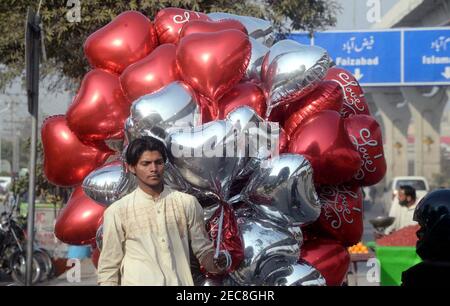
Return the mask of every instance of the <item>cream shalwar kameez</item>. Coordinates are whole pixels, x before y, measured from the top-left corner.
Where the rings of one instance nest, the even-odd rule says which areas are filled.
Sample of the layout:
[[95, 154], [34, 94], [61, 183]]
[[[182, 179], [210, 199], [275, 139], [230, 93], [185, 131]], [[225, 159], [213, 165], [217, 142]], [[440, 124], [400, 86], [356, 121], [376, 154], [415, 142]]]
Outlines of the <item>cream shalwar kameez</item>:
[[158, 198], [154, 198], [139, 188], [133, 192], [109, 206], [104, 213], [103, 244], [98, 266], [98, 284], [106, 285], [194, 285], [190, 269], [189, 248], [189, 242], [197, 258], [202, 262], [205, 255], [214, 251], [212, 242], [210, 241], [204, 225], [202, 208], [195, 197], [181, 192], [176, 191], [165, 185], [163, 191]]

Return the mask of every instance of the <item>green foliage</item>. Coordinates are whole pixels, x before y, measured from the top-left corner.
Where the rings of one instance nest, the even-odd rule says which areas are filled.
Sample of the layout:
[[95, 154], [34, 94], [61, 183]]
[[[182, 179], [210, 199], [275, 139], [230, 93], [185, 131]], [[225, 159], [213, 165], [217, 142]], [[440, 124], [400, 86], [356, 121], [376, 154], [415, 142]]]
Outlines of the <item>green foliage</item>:
[[[60, 0], [42, 0], [40, 11], [44, 31], [43, 42], [47, 59], [41, 69], [41, 78], [50, 75], [58, 75], [50, 83], [50, 87], [63, 89], [76, 88], [89, 67], [83, 53], [83, 43], [89, 35], [112, 20], [117, 15], [127, 10], [138, 10], [153, 20], [159, 10], [166, 7], [177, 7], [209, 13], [219, 11], [265, 18], [272, 21], [278, 30], [285, 33], [288, 29], [284, 25], [291, 20], [290, 28], [294, 30], [310, 30], [330, 26], [335, 23], [335, 13], [341, 8], [332, 0], [261, 0], [257, 1], [245, 0], [138, 0], [128, 1], [106, 0], [101, 1], [85, 0], [74, 1]], [[24, 66], [24, 33], [27, 8], [31, 7], [36, 10], [40, 1], [32, 0], [1, 0], [0, 5], [0, 27], [2, 31], [0, 38], [0, 89], [4, 89], [16, 77], [23, 76]], [[66, 16], [75, 2], [81, 3], [81, 22], [69, 22]]]

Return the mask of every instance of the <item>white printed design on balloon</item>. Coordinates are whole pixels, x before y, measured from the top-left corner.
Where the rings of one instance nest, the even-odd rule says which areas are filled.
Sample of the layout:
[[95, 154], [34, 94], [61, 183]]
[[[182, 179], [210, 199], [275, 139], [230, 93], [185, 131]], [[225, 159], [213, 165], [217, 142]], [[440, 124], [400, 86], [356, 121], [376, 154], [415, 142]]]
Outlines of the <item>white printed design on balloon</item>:
[[[324, 211], [324, 215], [327, 221], [332, 219], [331, 223], [332, 229], [338, 229], [342, 226], [343, 222], [349, 224], [353, 224], [354, 220], [351, 216], [352, 210], [360, 213], [361, 209], [354, 207], [350, 208], [347, 199], [349, 197], [356, 199], [358, 198], [358, 193], [348, 190], [346, 186], [324, 186], [321, 190], [319, 197], [322, 207]], [[341, 200], [341, 203], [338, 201]]]
[[[364, 112], [365, 110], [365, 106], [360, 99], [365, 96], [363, 94], [357, 95], [351, 86], [359, 86], [358, 82], [355, 80], [351, 81], [351, 76], [344, 72], [338, 74], [339, 79], [335, 79], [341, 86], [344, 92], [344, 105], [348, 107], [354, 113], [352, 114], [357, 114], [357, 111]], [[344, 108], [342, 108], [341, 113], [342, 116], [346, 116], [348, 111]]]
[[177, 15], [173, 16], [173, 22], [177, 24], [185, 23], [189, 21], [190, 19], [190, 13], [192, 13], [196, 14], [199, 19], [200, 17], [200, 15], [196, 12], [191, 12], [185, 11], [182, 17], [182, 15]]
[[[373, 166], [374, 163], [371, 157], [368, 153], [368, 147], [377, 147], [379, 142], [374, 139], [371, 139], [371, 132], [366, 128], [362, 128], [359, 133], [362, 143], [359, 143], [357, 138], [353, 135], [349, 135], [353, 144], [357, 150], [361, 155], [363, 162], [362, 166], [355, 175], [354, 178], [357, 180], [363, 180], [366, 173], [373, 173], [377, 171], [377, 167]], [[377, 159], [383, 157], [383, 153], [376, 155], [372, 158]]]

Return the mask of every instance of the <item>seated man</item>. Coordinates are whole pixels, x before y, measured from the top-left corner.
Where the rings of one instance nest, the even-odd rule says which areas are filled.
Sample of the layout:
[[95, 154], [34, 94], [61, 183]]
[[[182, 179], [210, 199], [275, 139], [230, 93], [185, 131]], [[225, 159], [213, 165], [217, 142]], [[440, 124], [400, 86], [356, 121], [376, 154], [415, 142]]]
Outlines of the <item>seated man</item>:
[[450, 286], [448, 279], [450, 272], [450, 189], [444, 189], [431, 192], [420, 201], [415, 211], [414, 220], [418, 222], [421, 228], [417, 232], [418, 241], [416, 247], [417, 254], [422, 258], [423, 262], [416, 265], [403, 272], [402, 277], [402, 286]]

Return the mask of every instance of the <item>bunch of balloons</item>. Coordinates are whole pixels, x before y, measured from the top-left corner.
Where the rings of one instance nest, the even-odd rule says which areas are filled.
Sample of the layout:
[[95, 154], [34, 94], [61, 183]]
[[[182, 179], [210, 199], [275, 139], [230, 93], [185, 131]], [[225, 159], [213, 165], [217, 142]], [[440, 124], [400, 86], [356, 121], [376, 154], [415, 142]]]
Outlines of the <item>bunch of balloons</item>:
[[386, 170], [380, 126], [370, 114], [358, 81], [349, 72], [334, 66], [326, 51], [322, 47], [302, 45], [292, 40], [275, 41], [271, 22], [251, 17], [222, 13], [205, 14], [177, 8], [166, 8], [159, 11], [153, 22], [139, 12], [126, 11], [87, 38], [83, 50], [93, 70], [85, 75], [78, 92], [66, 114], [47, 118], [42, 127], [45, 175], [52, 184], [75, 188], [55, 227], [55, 234], [62, 241], [71, 244], [93, 244], [96, 258], [101, 247], [102, 215], [107, 206], [136, 188], [136, 180], [128, 173], [122, 157], [127, 144], [133, 139], [146, 135], [164, 141], [169, 154], [164, 181], [174, 188], [195, 195], [204, 208], [207, 228], [213, 240], [232, 255], [233, 263], [225, 278], [206, 280], [208, 284], [266, 285], [339, 285], [344, 281], [350, 260], [347, 247], [360, 241], [363, 229], [361, 187], [375, 184], [383, 178]]

